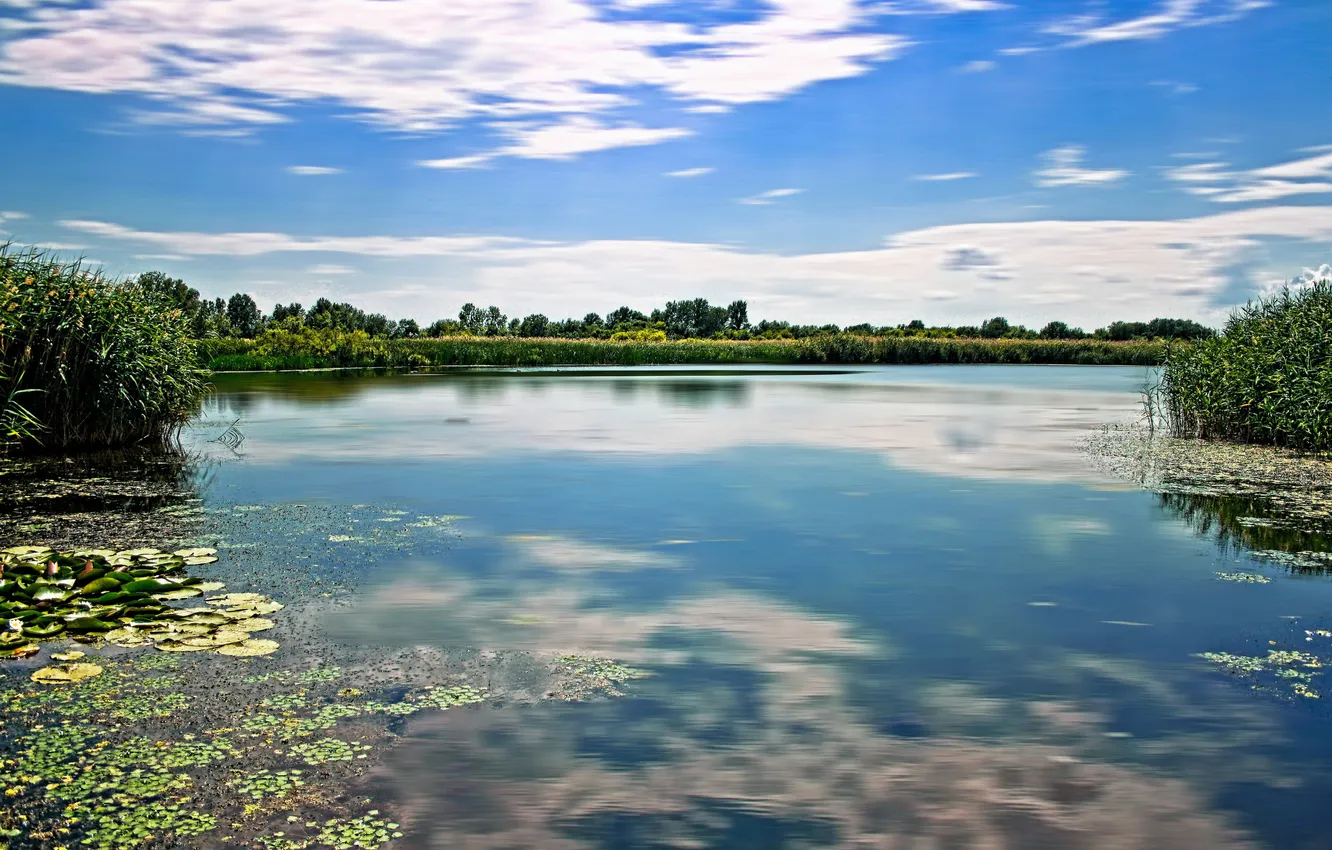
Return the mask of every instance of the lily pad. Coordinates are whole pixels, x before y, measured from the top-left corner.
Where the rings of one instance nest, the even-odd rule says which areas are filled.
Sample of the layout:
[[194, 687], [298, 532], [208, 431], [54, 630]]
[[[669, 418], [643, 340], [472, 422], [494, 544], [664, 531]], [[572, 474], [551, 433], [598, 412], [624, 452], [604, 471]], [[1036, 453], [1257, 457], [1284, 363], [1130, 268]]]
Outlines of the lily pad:
[[202, 593], [213, 593], [226, 587], [225, 583], [217, 581], [205, 581], [193, 586]]
[[217, 554], [217, 550], [210, 548], [188, 548], [177, 550], [171, 554], [182, 558], [203, 557], [212, 556]]
[[190, 557], [184, 559], [184, 564], [188, 566], [194, 566], [210, 564], [218, 561], [219, 559], [214, 556], [202, 556], [198, 557]]
[[208, 648], [203, 646], [195, 646], [186, 644], [182, 642], [161, 642], [156, 644], [156, 648], [161, 651], [170, 652], [189, 652], [202, 651]]
[[104, 670], [101, 666], [89, 663], [73, 663], [51, 666], [35, 671], [31, 676], [32, 681], [44, 684], [65, 684], [81, 681], [101, 674]]
[[255, 604], [267, 601], [270, 599], [262, 594], [254, 593], [233, 593], [220, 596], [208, 598], [208, 602], [212, 604], [226, 607], [230, 607], [247, 604]]
[[195, 587], [187, 587], [153, 595], [154, 599], [166, 601], [185, 599], [201, 595], [202, 591]]
[[247, 632], [224, 630], [220, 630], [212, 634], [186, 639], [180, 642], [185, 645], [209, 648], [219, 647], [242, 643], [250, 639]]
[[75, 661], [79, 659], [84, 658], [86, 654], [80, 651], [75, 650], [64, 653], [57, 653], [52, 655], [52, 658], [58, 661], [66, 662]]
[[245, 657], [265, 656], [271, 654], [279, 648], [280, 644], [275, 641], [262, 639], [250, 639], [240, 643], [221, 647], [216, 651], [220, 654], [230, 656]]
[[124, 627], [108, 632], [104, 637], [107, 642], [117, 646], [129, 648], [147, 645], [150, 641], [146, 634], [138, 629]]
[[228, 627], [231, 629], [248, 632], [254, 632], [267, 630], [275, 627], [276, 623], [268, 619], [258, 617], [254, 617], [236, 621]]

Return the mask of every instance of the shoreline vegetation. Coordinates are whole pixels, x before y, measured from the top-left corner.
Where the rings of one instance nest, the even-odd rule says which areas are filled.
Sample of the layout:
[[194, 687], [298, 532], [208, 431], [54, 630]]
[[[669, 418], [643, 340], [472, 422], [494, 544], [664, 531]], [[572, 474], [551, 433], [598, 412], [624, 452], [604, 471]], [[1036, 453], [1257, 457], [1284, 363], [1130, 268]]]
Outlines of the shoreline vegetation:
[[1166, 346], [1158, 341], [1055, 340], [883, 337], [842, 334], [793, 339], [739, 340], [730, 339], [632, 340], [491, 337], [460, 336], [437, 338], [377, 339], [360, 332], [322, 332], [297, 334], [270, 332], [253, 339], [230, 338], [198, 341], [199, 366], [218, 372], [275, 371], [341, 368], [415, 368], [461, 366], [568, 366], [722, 364], [933, 364], [1159, 365]]
[[0, 246], [0, 454], [30, 449], [63, 450], [143, 444], [166, 445], [194, 413], [207, 385], [185, 314], [164, 297], [132, 280], [111, 279], [76, 262], [64, 262], [51, 253]]
[[1284, 289], [1234, 310], [1220, 335], [1166, 351], [1160, 385], [1147, 399], [1148, 407], [1157, 406], [1174, 437], [1272, 445], [1308, 452], [1332, 452], [1332, 279], [1313, 279]]

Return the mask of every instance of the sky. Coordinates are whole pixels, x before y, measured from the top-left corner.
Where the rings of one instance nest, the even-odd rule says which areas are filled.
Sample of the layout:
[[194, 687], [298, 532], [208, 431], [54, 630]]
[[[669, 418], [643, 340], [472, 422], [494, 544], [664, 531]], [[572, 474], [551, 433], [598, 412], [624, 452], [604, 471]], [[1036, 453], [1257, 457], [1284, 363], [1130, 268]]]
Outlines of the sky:
[[0, 0], [1, 239], [49, 247], [125, 276], [156, 268], [184, 279], [209, 297], [249, 292], [262, 306], [327, 297], [422, 323], [454, 315], [465, 301], [557, 318], [696, 297], [748, 300], [750, 317], [821, 323], [977, 323], [997, 314], [1035, 327], [1054, 319], [1086, 327], [1169, 315], [1218, 324], [1232, 306], [1332, 264], [1332, 78], [1326, 59], [1332, 24], [1327, 0], [333, 0]]

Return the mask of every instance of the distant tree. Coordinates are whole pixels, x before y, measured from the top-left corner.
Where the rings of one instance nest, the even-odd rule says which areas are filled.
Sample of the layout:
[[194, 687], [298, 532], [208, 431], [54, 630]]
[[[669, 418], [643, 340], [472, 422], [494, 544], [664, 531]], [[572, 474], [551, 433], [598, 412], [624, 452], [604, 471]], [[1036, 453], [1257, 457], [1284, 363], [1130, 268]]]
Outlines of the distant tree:
[[707, 299], [698, 298], [690, 300], [675, 302], [668, 302], [662, 312], [662, 318], [669, 336], [679, 338], [709, 338], [725, 329], [728, 316], [727, 308], [709, 306]]
[[276, 304], [270, 317], [270, 321], [274, 323], [281, 322], [287, 319], [294, 318], [304, 319], [304, 308], [300, 303], [294, 302], [289, 305], [284, 305], [280, 303]]
[[855, 325], [846, 327], [844, 331], [849, 334], [868, 335], [872, 335], [876, 332], [874, 326], [868, 323], [862, 323]]
[[149, 271], [138, 276], [137, 283], [142, 289], [157, 296], [167, 303], [180, 309], [188, 316], [193, 317], [201, 305], [200, 292], [189, 286], [181, 279], [172, 277], [160, 271]]
[[1104, 328], [1096, 330], [1095, 336], [1113, 341], [1124, 341], [1143, 338], [1148, 335], [1148, 324], [1143, 322], [1134, 322], [1116, 321]]
[[247, 338], [252, 338], [257, 335], [262, 314], [253, 298], [249, 295], [244, 293], [237, 293], [228, 300], [226, 308], [226, 315], [234, 334]]
[[531, 314], [522, 319], [518, 331], [518, 335], [524, 337], [545, 337], [550, 335], [550, 321], [544, 314]]
[[445, 320], [441, 319], [434, 322], [426, 329], [426, 336], [434, 338], [455, 335], [461, 330], [461, 326], [459, 322], [454, 320]]
[[462, 330], [475, 335], [484, 332], [485, 320], [484, 312], [474, 304], [469, 302], [462, 306], [458, 315], [458, 322]]
[[617, 329], [637, 328], [646, 327], [649, 322], [649, 316], [626, 306], [622, 306], [606, 315], [605, 323], [608, 328]]
[[395, 335], [396, 329], [395, 323], [382, 314], [377, 313], [365, 315], [361, 329], [372, 336], [381, 337]]
[[922, 331], [926, 330], [926, 325], [921, 319], [913, 319], [904, 327], [908, 330], [915, 331]]
[[507, 317], [502, 313], [498, 307], [492, 305], [487, 308], [483, 315], [483, 332], [487, 335], [502, 335], [507, 328]]
[[1039, 332], [1040, 338], [1044, 339], [1059, 340], [1071, 338], [1072, 330], [1067, 324], [1061, 321], [1051, 321], [1044, 326]]
[[592, 331], [595, 329], [604, 327], [605, 325], [601, 316], [594, 311], [585, 315], [582, 321], [585, 330]]
[[1012, 328], [1008, 320], [1002, 317], [994, 317], [984, 322], [979, 330], [979, 335], [983, 338], [990, 338], [994, 339], [1001, 338], [1008, 334]]
[[421, 331], [419, 325], [415, 319], [405, 318], [397, 321], [392, 328], [390, 336], [395, 339], [401, 339], [414, 338], [420, 336]]
[[336, 303], [321, 297], [306, 313], [306, 324], [313, 329], [333, 329], [345, 331], [366, 330], [368, 316], [363, 311], [348, 303], [342, 302]]
[[726, 308], [727, 314], [725, 328], [734, 331], [742, 331], [749, 328], [747, 301], [743, 300], [735, 300]]
[[1215, 330], [1191, 320], [1183, 319], [1156, 318], [1147, 324], [1146, 336], [1153, 338], [1159, 338], [1193, 340], [1209, 338], [1216, 335]]
[[522, 322], [516, 317], [509, 319], [507, 331], [508, 335], [513, 336], [517, 336]]

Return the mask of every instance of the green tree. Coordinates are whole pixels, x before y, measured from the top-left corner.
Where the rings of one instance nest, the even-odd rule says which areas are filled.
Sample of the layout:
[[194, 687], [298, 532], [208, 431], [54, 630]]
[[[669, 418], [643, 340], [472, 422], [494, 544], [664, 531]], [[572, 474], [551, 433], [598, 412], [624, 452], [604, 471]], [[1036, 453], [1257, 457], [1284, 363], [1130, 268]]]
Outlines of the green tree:
[[518, 335], [524, 337], [545, 337], [549, 335], [550, 329], [550, 321], [544, 314], [532, 314], [522, 318], [518, 331]]
[[747, 330], [749, 326], [747, 302], [743, 300], [734, 300], [726, 309], [727, 314], [725, 326], [727, 330], [736, 331]]
[[1001, 338], [1008, 334], [1012, 328], [1008, 320], [1003, 317], [994, 317], [984, 322], [979, 330], [979, 335], [983, 338], [990, 338], [994, 339]]
[[484, 312], [474, 304], [469, 302], [462, 306], [458, 315], [458, 322], [462, 330], [474, 334], [479, 334], [484, 331], [485, 319]]
[[243, 293], [236, 293], [228, 301], [226, 307], [226, 315], [234, 334], [246, 338], [252, 338], [258, 334], [262, 314], [255, 301], [250, 295]]

